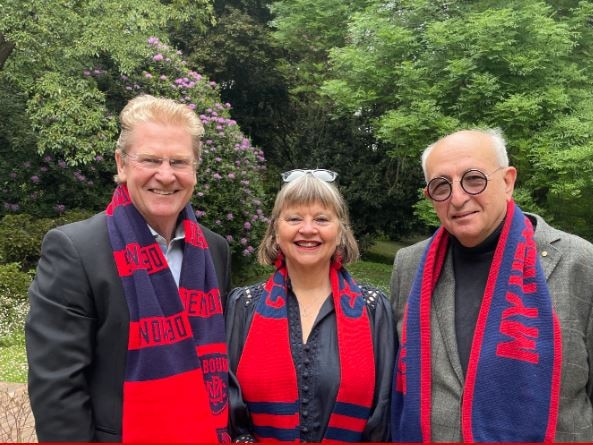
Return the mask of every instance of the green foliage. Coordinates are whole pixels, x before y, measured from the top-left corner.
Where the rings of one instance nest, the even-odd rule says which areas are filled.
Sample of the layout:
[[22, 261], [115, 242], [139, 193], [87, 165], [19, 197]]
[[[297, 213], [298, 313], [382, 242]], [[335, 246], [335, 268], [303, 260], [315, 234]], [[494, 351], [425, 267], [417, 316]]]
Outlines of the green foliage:
[[71, 164], [85, 163], [108, 152], [115, 132], [115, 122], [106, 109], [105, 99], [95, 85], [82, 80], [79, 75], [85, 67], [93, 65], [97, 58], [107, 58], [119, 72], [127, 73], [135, 69], [150, 52], [145, 43], [147, 36], [165, 34], [168, 27], [186, 23], [201, 27], [211, 19], [211, 7], [207, 0], [177, 0], [169, 3], [156, 0], [132, 0], [125, 2], [111, 0], [67, 1], [49, 0], [15, 1], [3, 3], [3, 13], [0, 17], [0, 29], [7, 41], [16, 45], [2, 72], [0, 78], [12, 81], [28, 96], [27, 115], [31, 119], [33, 130], [38, 129], [36, 149], [41, 153], [61, 156]]
[[42, 77], [36, 84], [33, 90], [34, 94], [28, 105], [29, 109], [36, 110], [31, 116], [32, 129], [38, 136], [38, 153], [57, 153], [71, 165], [86, 164], [95, 161], [98, 155], [110, 152], [113, 147], [113, 141], [117, 136], [118, 129], [116, 120], [113, 115], [105, 113], [105, 99], [103, 94], [94, 88], [89, 88], [89, 83], [82, 79], [63, 79], [59, 73], [53, 72]]
[[[321, 90], [335, 100], [339, 108], [347, 112], [357, 112], [372, 123], [373, 134], [387, 145], [387, 154], [399, 160], [407, 158], [416, 162], [424, 147], [440, 137], [457, 129], [482, 126], [501, 127], [506, 134], [512, 163], [519, 168], [518, 187], [529, 191], [530, 199], [524, 195], [519, 198], [538, 208], [560, 209], [556, 204], [572, 198], [585, 207], [582, 190], [589, 190], [592, 184], [593, 104], [591, 100], [591, 78], [584, 75], [591, 66], [591, 30], [589, 25], [593, 12], [590, 2], [565, 3], [559, 16], [544, 1], [496, 2], [487, 0], [468, 2], [434, 2], [415, 0], [391, 2], [377, 0], [369, 3], [366, 9], [350, 17], [347, 46], [331, 49], [332, 77]], [[416, 207], [416, 215], [429, 226], [432, 219], [426, 203], [420, 202]], [[557, 219], [570, 219], [571, 215], [554, 210]], [[588, 218], [593, 217], [593, 210], [588, 210]]]
[[268, 222], [264, 212], [264, 195], [261, 174], [265, 169], [265, 159], [261, 150], [251, 144], [241, 131], [235, 120], [230, 118], [231, 104], [221, 104], [217, 84], [206, 77], [189, 68], [181, 52], [162, 42], [154, 36], [147, 40], [152, 52], [138, 69], [123, 78], [121, 83], [115, 82], [117, 76], [106, 68], [96, 68], [88, 71], [89, 81], [96, 81], [98, 85], [109, 86], [108, 92], [113, 99], [119, 97], [126, 100], [140, 93], [171, 97], [185, 104], [199, 114], [205, 129], [203, 152], [193, 204], [200, 221], [225, 237], [238, 257], [252, 257]]
[[15, 339], [15, 333], [22, 332], [26, 315], [28, 309], [27, 296], [27, 291], [31, 281], [31, 276], [25, 273], [20, 270], [20, 265], [15, 263], [10, 263], [6, 264], [0, 264], [0, 346], [5, 346], [11, 344]]
[[13, 214], [5, 215], [0, 221], [0, 263], [18, 263], [24, 271], [34, 268], [39, 258], [43, 238], [49, 229], [89, 217], [94, 212], [90, 211], [68, 211], [62, 216], [55, 218], [38, 218], [28, 214]]
[[392, 264], [377, 263], [362, 261], [357, 261], [357, 262], [347, 265], [347, 269], [358, 283], [372, 285], [381, 289], [389, 298], [390, 290], [390, 280], [392, 269]]
[[[98, 211], [104, 208], [113, 189], [113, 151], [118, 131], [116, 117], [127, 100], [141, 93], [170, 97], [185, 103], [199, 114], [206, 129], [205, 144], [194, 205], [201, 221], [226, 237], [234, 252], [243, 257], [251, 256], [265, 227], [264, 196], [260, 176], [265, 167], [263, 153], [246, 138], [230, 115], [231, 104], [221, 103], [218, 85], [189, 68], [181, 53], [153, 35], [166, 36], [169, 29], [179, 33], [181, 26], [191, 24], [194, 32], [211, 22], [212, 5], [206, 0], [142, 1], [134, 0], [124, 3], [114, 1], [62, 2], [52, 0], [10, 4], [9, 17], [0, 16], [0, 27], [6, 40], [16, 45], [0, 75], [0, 102], [17, 111], [22, 118], [15, 127], [0, 124], [0, 141], [7, 141], [6, 150], [0, 153], [0, 188], [3, 192], [3, 205], [0, 215], [21, 212], [37, 216], [54, 216], [74, 207]], [[15, 89], [19, 94], [13, 98], [4, 87]], [[29, 253], [37, 243], [32, 242], [26, 247]], [[13, 258], [17, 252], [9, 251], [6, 257]]]
[[18, 263], [22, 265], [25, 270], [35, 265], [39, 257], [40, 253], [41, 242], [45, 234], [53, 224], [53, 220], [47, 219], [38, 219], [26, 214], [19, 214], [17, 215], [5, 215], [0, 222], [0, 256], [3, 262], [10, 263]]

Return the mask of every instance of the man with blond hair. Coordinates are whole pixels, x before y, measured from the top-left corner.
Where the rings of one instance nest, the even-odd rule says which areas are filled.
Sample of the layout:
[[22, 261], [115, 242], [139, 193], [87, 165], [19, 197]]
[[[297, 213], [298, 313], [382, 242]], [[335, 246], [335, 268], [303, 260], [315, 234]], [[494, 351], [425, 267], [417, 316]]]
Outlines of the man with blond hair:
[[130, 101], [120, 114], [121, 133], [115, 153], [118, 185], [105, 211], [88, 219], [51, 230], [45, 236], [35, 278], [29, 290], [30, 310], [26, 325], [26, 341], [29, 366], [29, 392], [39, 441], [44, 442], [215, 442], [227, 440], [227, 401], [228, 369], [221, 298], [230, 288], [229, 248], [225, 240], [197, 223], [190, 201], [195, 187], [203, 127], [197, 115], [186, 106], [170, 99], [141, 96]]

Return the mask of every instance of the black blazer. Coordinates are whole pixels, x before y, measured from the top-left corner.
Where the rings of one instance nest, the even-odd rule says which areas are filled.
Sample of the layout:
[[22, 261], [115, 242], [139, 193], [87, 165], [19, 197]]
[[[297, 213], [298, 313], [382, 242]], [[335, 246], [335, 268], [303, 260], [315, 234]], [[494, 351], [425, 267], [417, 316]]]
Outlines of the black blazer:
[[[50, 230], [45, 236], [35, 278], [29, 290], [30, 309], [25, 328], [27, 353], [29, 366], [29, 393], [39, 441], [76, 442], [121, 442], [123, 387], [128, 338], [129, 313], [122, 286], [114, 261], [104, 212], [85, 220]], [[214, 264], [223, 301], [230, 288], [230, 251], [225, 239], [202, 226]]]

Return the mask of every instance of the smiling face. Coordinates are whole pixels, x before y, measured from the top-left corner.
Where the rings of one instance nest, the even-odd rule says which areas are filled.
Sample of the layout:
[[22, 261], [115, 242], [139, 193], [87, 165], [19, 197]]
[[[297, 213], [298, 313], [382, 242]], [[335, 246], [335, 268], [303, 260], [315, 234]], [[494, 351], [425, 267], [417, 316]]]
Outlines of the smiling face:
[[[494, 171], [499, 167], [491, 136], [477, 131], [462, 131], [446, 137], [437, 142], [426, 160], [426, 173], [429, 180], [441, 176], [453, 182], [452, 194], [449, 198], [441, 202], [432, 202], [438, 217], [445, 229], [466, 247], [474, 247], [484, 241], [501, 223], [506, 213], [507, 201], [511, 200], [517, 171], [513, 166]], [[470, 169], [479, 169], [489, 177], [486, 189], [478, 195], [471, 195], [463, 191], [459, 182], [463, 174]]]
[[[125, 157], [120, 153], [116, 151], [116, 159], [119, 181], [127, 184], [132, 203], [142, 215], [150, 226], [168, 240], [174, 231], [178, 215], [190, 200], [197, 180], [195, 169], [187, 171], [179, 171], [172, 169], [168, 162], [164, 161], [158, 169], [145, 169], [129, 157]], [[150, 122], [144, 122], [136, 125], [132, 131], [127, 152], [132, 158], [142, 153], [164, 158], [194, 158], [191, 136], [182, 125], [168, 125]]]
[[284, 254], [288, 269], [294, 268], [316, 270], [325, 270], [329, 267], [331, 258], [340, 242], [340, 224], [336, 213], [332, 210], [317, 202], [310, 205], [304, 205], [288, 206], [281, 211], [276, 225], [276, 241]]

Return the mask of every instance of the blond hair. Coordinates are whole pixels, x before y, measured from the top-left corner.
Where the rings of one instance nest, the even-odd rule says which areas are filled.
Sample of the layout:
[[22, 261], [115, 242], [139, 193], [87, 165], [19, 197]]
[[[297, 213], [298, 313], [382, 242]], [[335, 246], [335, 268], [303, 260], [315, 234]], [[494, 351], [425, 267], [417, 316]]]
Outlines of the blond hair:
[[[191, 137], [192, 141], [192, 146], [196, 160], [200, 160], [202, 144], [201, 139], [204, 133], [204, 128], [201, 121], [194, 111], [185, 105], [168, 98], [156, 97], [149, 95], [141, 95], [129, 101], [120, 114], [120, 122], [121, 132], [116, 145], [116, 150], [122, 153], [126, 153], [130, 146], [131, 135], [134, 129], [138, 124], [150, 122], [166, 125], [178, 125], [183, 126]], [[117, 174], [114, 179], [119, 182]]]
[[280, 251], [275, 239], [278, 220], [281, 212], [288, 207], [318, 203], [336, 213], [340, 229], [340, 242], [334, 254], [341, 256], [342, 262], [346, 264], [355, 261], [359, 255], [358, 245], [351, 229], [347, 206], [343, 197], [334, 185], [317, 178], [310, 174], [306, 174], [297, 179], [285, 184], [277, 195], [266, 232], [258, 248], [258, 260], [260, 264], [269, 265], [274, 263]]

